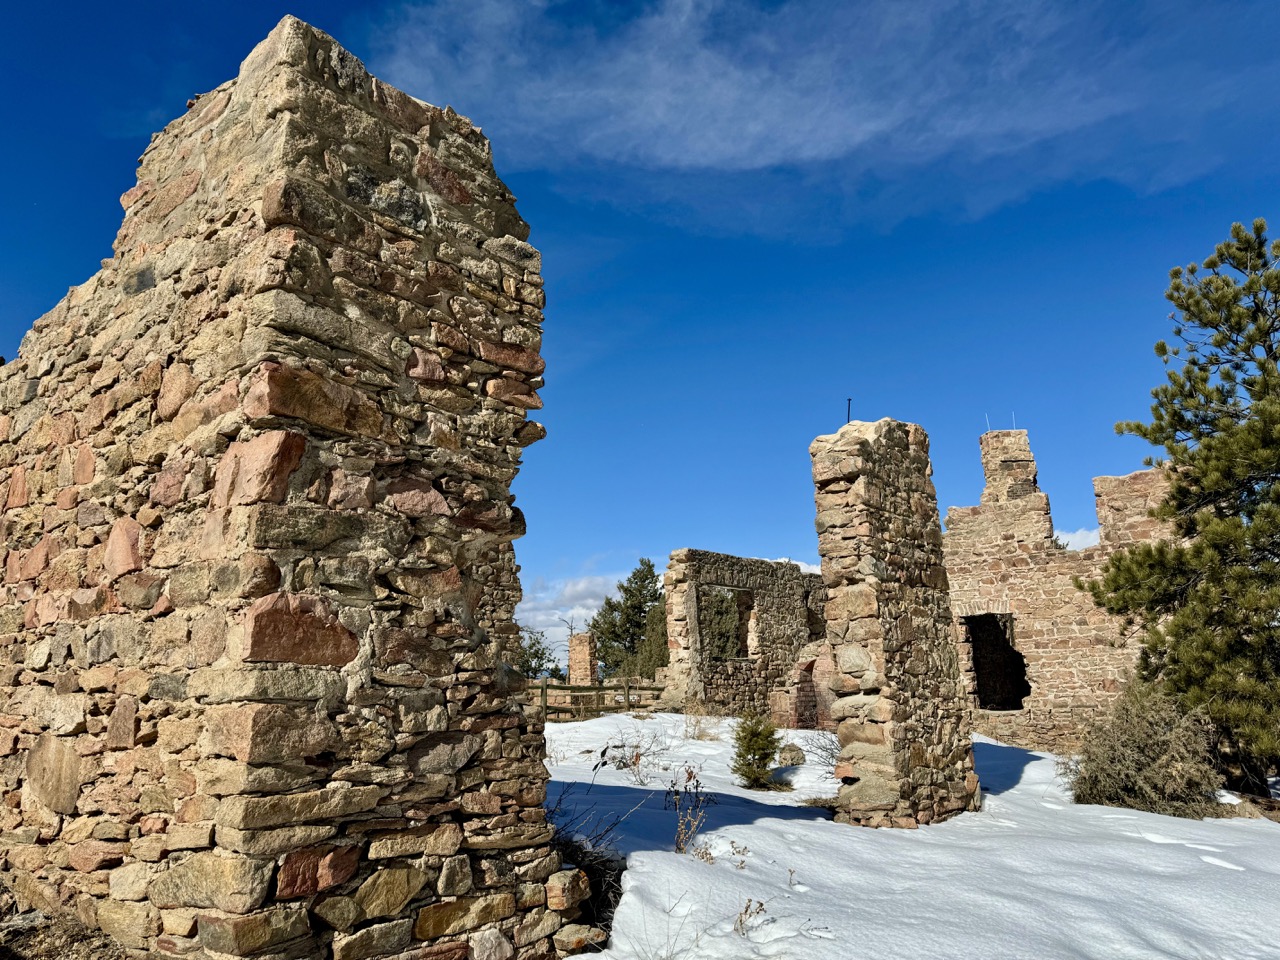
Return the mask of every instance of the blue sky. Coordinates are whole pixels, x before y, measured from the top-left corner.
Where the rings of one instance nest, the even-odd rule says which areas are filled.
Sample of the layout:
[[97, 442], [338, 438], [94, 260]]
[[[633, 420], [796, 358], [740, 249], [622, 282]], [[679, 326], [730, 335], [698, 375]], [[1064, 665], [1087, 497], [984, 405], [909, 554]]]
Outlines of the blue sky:
[[451, 104], [483, 127], [543, 255], [547, 287], [545, 411], [548, 439], [530, 448], [515, 490], [530, 531], [518, 544], [529, 624], [555, 628], [562, 616], [582, 625], [601, 595], [643, 555], [658, 562], [679, 546], [816, 562], [807, 443], [843, 424], [848, 397], [858, 419], [913, 419], [929, 431], [941, 507], [975, 503], [982, 487], [976, 439], [987, 426], [1028, 428], [1059, 530], [1095, 528], [1090, 477], [1139, 469], [1147, 446], [1112, 433], [1115, 420], [1144, 417], [1163, 369], [1150, 348], [1171, 329], [1163, 292], [1170, 266], [1205, 257], [1234, 221], [1267, 216], [1280, 232], [1279, 4], [1258, 2], [843, 2], [820, 0], [597, 2], [441, 0], [423, 3], [226, 3], [216, 16], [173, 3], [23, 5], [6, 16], [7, 89], [0, 98], [4, 195], [0, 229], [0, 353], [13, 357], [20, 334], [109, 254], [124, 193], [151, 132], [183, 112], [187, 98], [221, 83], [281, 16], [291, 12], [333, 34], [382, 77], [433, 104]]

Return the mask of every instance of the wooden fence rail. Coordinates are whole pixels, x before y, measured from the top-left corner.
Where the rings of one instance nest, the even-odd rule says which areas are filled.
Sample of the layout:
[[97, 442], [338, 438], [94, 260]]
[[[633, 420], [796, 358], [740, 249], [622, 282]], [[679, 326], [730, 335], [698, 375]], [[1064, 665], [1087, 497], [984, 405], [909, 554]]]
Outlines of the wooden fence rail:
[[[542, 714], [544, 721], [549, 719], [552, 713], [565, 713], [574, 714], [587, 710], [598, 713], [627, 712], [642, 703], [634, 696], [645, 692], [661, 693], [666, 687], [659, 685], [632, 684], [628, 679], [597, 685], [572, 685], [551, 683], [544, 677], [538, 684]], [[582, 702], [572, 705], [549, 704], [549, 694], [594, 694], [593, 702]]]

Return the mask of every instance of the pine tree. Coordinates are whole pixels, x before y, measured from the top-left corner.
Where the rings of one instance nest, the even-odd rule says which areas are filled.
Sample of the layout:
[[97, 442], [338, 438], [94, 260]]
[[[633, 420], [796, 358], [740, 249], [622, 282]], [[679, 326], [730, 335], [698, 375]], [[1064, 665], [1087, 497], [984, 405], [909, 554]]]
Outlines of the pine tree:
[[526, 678], [535, 679], [545, 675], [556, 679], [563, 675], [563, 670], [556, 661], [544, 631], [533, 629], [520, 625], [519, 634], [512, 652], [512, 666]]
[[771, 789], [777, 786], [771, 778], [771, 766], [781, 745], [781, 738], [769, 717], [754, 715], [741, 717], [734, 731], [735, 751], [730, 770], [739, 780], [742, 786], [752, 789]]
[[1098, 604], [1145, 627], [1145, 645], [1139, 673], [1177, 698], [1184, 711], [1203, 706], [1239, 765], [1236, 774], [1253, 783], [1280, 758], [1280, 326], [1280, 241], [1267, 243], [1265, 221], [1256, 220], [1251, 231], [1238, 224], [1203, 264], [1174, 269], [1166, 296], [1174, 305], [1176, 347], [1159, 342], [1155, 350], [1167, 367], [1167, 382], [1153, 390], [1152, 422], [1118, 423], [1117, 432], [1139, 435], [1165, 451], [1165, 462], [1170, 469], [1171, 490], [1155, 515], [1169, 522], [1179, 540], [1141, 545], [1113, 557], [1090, 588]]
[[660, 581], [651, 560], [642, 557], [626, 580], [617, 584], [617, 597], [606, 597], [600, 609], [587, 626], [597, 641], [597, 655], [604, 665], [607, 674], [634, 673], [637, 668], [647, 668], [646, 676], [652, 676], [653, 667], [666, 664], [665, 613], [651, 614], [656, 608], [665, 611]]
[[739, 633], [740, 615], [735, 592], [726, 588], [713, 586], [699, 587], [698, 596], [698, 616], [700, 645], [704, 657], [709, 660], [736, 658], [742, 656]]

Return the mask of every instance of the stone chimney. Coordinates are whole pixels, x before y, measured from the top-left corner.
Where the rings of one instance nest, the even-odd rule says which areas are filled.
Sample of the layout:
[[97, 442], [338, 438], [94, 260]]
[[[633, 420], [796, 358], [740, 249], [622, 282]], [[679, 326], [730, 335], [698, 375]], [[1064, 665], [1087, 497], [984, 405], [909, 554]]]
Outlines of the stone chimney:
[[839, 698], [830, 706], [841, 748], [835, 774], [840, 781], [836, 820], [872, 826], [917, 826], [977, 807], [977, 779], [973, 767], [968, 710], [952, 632], [947, 576], [943, 563], [941, 530], [925, 431], [918, 426], [885, 419], [874, 423], [852, 422], [833, 435], [818, 437], [810, 447], [816, 493], [818, 546], [827, 594], [824, 611], [837, 672], [831, 682]]

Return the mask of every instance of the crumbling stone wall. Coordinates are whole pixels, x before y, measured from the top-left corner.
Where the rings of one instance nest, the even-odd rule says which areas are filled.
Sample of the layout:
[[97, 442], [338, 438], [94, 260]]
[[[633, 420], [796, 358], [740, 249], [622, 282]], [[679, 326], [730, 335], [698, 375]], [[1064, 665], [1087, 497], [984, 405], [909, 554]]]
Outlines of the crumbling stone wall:
[[[664, 579], [669, 657], [663, 703], [677, 705], [696, 702], [726, 713], [771, 715], [779, 725], [812, 727], [829, 724], [830, 690], [815, 688], [814, 672], [819, 662], [832, 662], [820, 614], [824, 589], [819, 576], [803, 573], [795, 563], [749, 559], [692, 549], [673, 551]], [[726, 588], [739, 597], [745, 656], [713, 658], [700, 629], [699, 594], [709, 588]]]
[[[1120, 622], [1095, 606], [1090, 596], [1075, 586], [1075, 578], [1095, 578], [1110, 553], [1134, 543], [1162, 538], [1168, 531], [1148, 514], [1166, 495], [1166, 478], [1157, 470], [1142, 471], [1123, 477], [1101, 477], [1093, 480], [1100, 526], [1100, 545], [1076, 551], [1056, 545], [1048, 498], [1038, 487], [1036, 465], [1025, 430], [985, 433], [979, 441], [986, 484], [979, 506], [949, 509], [944, 545], [961, 660], [974, 713], [976, 731], [1033, 749], [1072, 750], [1083, 727], [1115, 697], [1134, 665], [1139, 646], [1125, 635]], [[1019, 669], [1022, 673], [1022, 687], [1007, 695], [1005, 686]], [[990, 634], [997, 626], [1004, 637]]]
[[508, 490], [524, 447], [545, 433], [525, 412], [540, 405], [541, 263], [477, 127], [380, 83], [330, 38], [289, 17], [245, 60], [237, 79], [198, 99], [147, 148], [110, 261], [33, 327], [14, 362], [0, 368], [0, 495], [7, 551], [0, 617], [0, 815], [4, 879], [28, 905], [73, 911], [143, 957], [547, 957], [576, 890], [548, 843], [543, 735], [515, 698], [522, 682], [502, 663], [520, 590], [511, 542], [524, 528]]
[[822, 575], [827, 591], [825, 610], [828, 639], [834, 649], [836, 669], [833, 683], [840, 696], [833, 706], [841, 752], [835, 775], [843, 781], [838, 793], [837, 820], [874, 826], [916, 826], [976, 807], [977, 793], [964, 691], [951, 628], [947, 575], [943, 565], [942, 538], [926, 435], [921, 427], [885, 419], [874, 423], [852, 422], [833, 435], [818, 437], [811, 445]]

